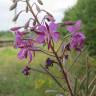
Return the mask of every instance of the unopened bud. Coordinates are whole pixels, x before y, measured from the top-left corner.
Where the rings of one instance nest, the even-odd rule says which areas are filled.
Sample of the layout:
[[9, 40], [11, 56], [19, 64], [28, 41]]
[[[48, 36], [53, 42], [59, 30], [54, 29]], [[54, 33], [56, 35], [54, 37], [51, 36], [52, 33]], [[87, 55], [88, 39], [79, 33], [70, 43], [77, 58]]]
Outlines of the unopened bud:
[[37, 5], [36, 4], [36, 8], [39, 13], [41, 11], [39, 6]]
[[26, 5], [26, 13], [28, 13], [29, 9], [28, 5], [27, 7]]
[[15, 2], [15, 4], [14, 2], [12, 6], [11, 4], [10, 11], [15, 9], [17, 6], [17, 2]]
[[37, 2], [41, 5], [43, 5], [43, 2], [41, 0], [37, 0]]
[[17, 15], [14, 16], [13, 21], [14, 22], [16, 22], [19, 16], [22, 12], [21, 10]]

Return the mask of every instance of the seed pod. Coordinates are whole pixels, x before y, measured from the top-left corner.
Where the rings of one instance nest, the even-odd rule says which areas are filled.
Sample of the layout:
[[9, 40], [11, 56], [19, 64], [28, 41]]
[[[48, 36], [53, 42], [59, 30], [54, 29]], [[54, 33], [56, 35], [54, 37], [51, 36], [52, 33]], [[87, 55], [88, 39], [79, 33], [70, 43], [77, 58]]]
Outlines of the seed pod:
[[41, 0], [37, 0], [37, 2], [41, 5], [43, 5], [43, 2]]
[[36, 24], [36, 20], [34, 20], [33, 25], [34, 27]]
[[14, 16], [13, 21], [14, 22], [16, 22], [19, 16], [23, 11], [24, 10], [20, 11], [17, 15]]
[[12, 0], [13, 3], [20, 1], [21, 0]]
[[28, 13], [29, 9], [28, 5], [27, 7], [26, 5], [26, 13]]
[[11, 0], [13, 3], [17, 1], [15, 0]]
[[12, 21], [15, 22], [16, 22], [20, 14], [19, 12], [17, 15], [15, 15]]
[[16, 22], [19, 16], [19, 14], [15, 15], [15, 16], [12, 21], [15, 22]]
[[29, 26], [30, 20], [28, 20], [25, 25], [24, 27], [26, 30]]
[[48, 15], [45, 15], [45, 19], [47, 19], [47, 21], [55, 21], [53, 16], [51, 15], [52, 16]]
[[41, 11], [39, 6], [36, 4], [36, 8], [39, 13]]
[[10, 11], [15, 9], [17, 6], [17, 2], [14, 2], [16, 3], [12, 3], [14, 4], [10, 6]]
[[21, 28], [23, 27], [14, 27], [9, 30], [14, 31], [16, 31], [20, 29]]

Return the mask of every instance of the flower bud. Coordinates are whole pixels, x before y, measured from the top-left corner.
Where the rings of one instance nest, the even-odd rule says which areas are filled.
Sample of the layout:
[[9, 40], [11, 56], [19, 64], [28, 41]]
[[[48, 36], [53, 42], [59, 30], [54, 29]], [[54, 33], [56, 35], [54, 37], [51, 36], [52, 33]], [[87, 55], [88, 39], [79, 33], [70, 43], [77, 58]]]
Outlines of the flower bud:
[[10, 29], [12, 31], [16, 31], [22, 28], [23, 27], [14, 27]]
[[14, 2], [16, 3], [12, 3], [14, 4], [10, 6], [10, 11], [15, 9], [17, 6], [17, 2]]
[[28, 5], [27, 7], [26, 5], [26, 13], [28, 13], [29, 9]]
[[13, 21], [14, 22], [16, 22], [19, 16], [23, 11], [21, 11], [16, 15], [14, 16]]
[[22, 70], [24, 71], [22, 71], [24, 75], [28, 76], [30, 73], [31, 68], [28, 66], [27, 66]]
[[41, 0], [37, 0], [37, 2], [41, 5], [43, 5], [43, 2]]
[[36, 8], [39, 13], [41, 11], [40, 7], [36, 4]]
[[46, 62], [46, 66], [47, 70], [50, 66], [53, 66], [54, 61], [49, 58], [47, 58]]

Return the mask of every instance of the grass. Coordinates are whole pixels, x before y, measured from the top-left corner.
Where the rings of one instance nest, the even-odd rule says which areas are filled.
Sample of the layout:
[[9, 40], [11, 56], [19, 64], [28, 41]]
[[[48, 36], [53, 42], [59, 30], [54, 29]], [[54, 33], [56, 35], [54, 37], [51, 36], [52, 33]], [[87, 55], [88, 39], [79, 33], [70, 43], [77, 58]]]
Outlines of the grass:
[[[17, 58], [17, 51], [19, 50], [16, 50], [11, 47], [8, 47], [4, 48], [0, 48], [0, 96], [55, 96], [56, 93], [48, 93], [44, 92], [51, 89], [61, 91], [56, 83], [47, 75], [42, 74], [37, 72], [32, 71], [30, 75], [30, 76], [27, 77], [22, 74], [22, 70], [26, 64], [27, 62], [27, 60], [21, 61]], [[88, 52], [87, 51], [83, 53], [82, 53], [77, 62], [71, 67], [71, 71], [72, 75], [77, 76], [77, 77], [82, 79], [84, 74], [85, 74], [86, 70], [85, 69], [86, 60], [86, 56]], [[39, 68], [39, 64], [44, 64], [45, 61], [47, 57], [48, 56], [38, 53], [36, 57], [35, 56], [31, 65], [31, 67], [34, 67]], [[88, 61], [88, 65], [90, 69], [90, 71], [93, 71], [96, 75], [96, 70], [95, 72], [96, 66], [96, 60], [90, 57]], [[75, 58], [72, 57], [77, 57], [77, 55], [76, 53], [72, 53], [74, 54], [69, 57], [69, 61], [65, 63], [67, 63], [67, 65], [63, 65], [66, 67], [64, 68], [70, 68], [71, 65]], [[8, 33], [9, 34], [5, 35], [2, 33], [0, 33], [0, 40], [11, 40], [13, 39], [12, 34]], [[58, 71], [51, 68], [53, 72], [58, 73], [57, 75], [60, 75]], [[92, 79], [94, 76], [94, 74], [92, 74]], [[57, 44], [56, 46], [58, 46]], [[65, 96], [67, 96], [66, 94]], [[91, 81], [91, 78], [90, 79]]]
[[[54, 94], [56, 93], [50, 93], [52, 94], [48, 93], [46, 95], [45, 91], [49, 89], [54, 89], [52, 90], [56, 89], [59, 90], [59, 89], [55, 82], [51, 79], [50, 78], [47, 74], [47, 77], [46, 75], [35, 72], [32, 71], [30, 75], [30, 76], [27, 77], [22, 74], [22, 70], [24, 66], [25, 66], [27, 61], [26, 60], [22, 61], [21, 61], [16, 57], [17, 53], [17, 50], [14, 49], [10, 47], [5, 47], [7, 48], [1, 48], [0, 51], [0, 96], [55, 96]], [[42, 64], [43, 61], [43, 64], [46, 58], [46, 56], [39, 53], [38, 53], [35, 59], [35, 56], [34, 59], [31, 65], [33, 67], [37, 67], [38, 69], [39, 65], [37, 64]], [[73, 69], [76, 71], [73, 71], [73, 73], [78, 75], [79, 77], [82, 76], [82, 72], [83, 74], [85, 69], [80, 66], [79, 63], [81, 64], [83, 62], [84, 64], [84, 58], [80, 59], [78, 65], [77, 64], [73, 66]], [[79, 70], [79, 73], [76, 72]], [[93, 61], [93, 60], [94, 59], [90, 60]], [[56, 69], [55, 72], [57, 72]]]
[[[23, 61], [18, 60], [17, 56], [16, 58], [17, 51], [11, 48], [1, 48], [0, 51], [0, 96], [54, 96], [49, 94], [45, 94], [45, 91], [48, 89], [56, 89], [58, 88], [56, 84], [50, 79], [51, 78], [47, 76], [36, 72], [32, 72], [30, 76], [28, 77], [24, 76], [22, 73], [22, 69], [26, 64], [27, 60]], [[34, 67], [38, 66], [38, 64], [42, 63], [42, 60], [44, 63], [45, 58], [42, 57], [46, 57], [45, 56], [38, 54], [36, 54], [40, 56], [37, 56], [37, 60], [35, 57], [33, 62], [32, 65]]]

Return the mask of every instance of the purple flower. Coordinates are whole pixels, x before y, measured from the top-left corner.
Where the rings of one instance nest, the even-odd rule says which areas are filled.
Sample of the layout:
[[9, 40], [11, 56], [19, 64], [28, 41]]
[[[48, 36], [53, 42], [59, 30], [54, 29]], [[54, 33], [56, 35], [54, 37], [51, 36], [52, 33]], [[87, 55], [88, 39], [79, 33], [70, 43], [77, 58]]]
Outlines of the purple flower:
[[30, 73], [31, 68], [27, 66], [22, 70], [24, 71], [22, 71], [24, 75], [28, 76]]
[[74, 25], [71, 25], [67, 26], [67, 31], [71, 32], [72, 33], [79, 31], [80, 31], [81, 27], [81, 21], [79, 20], [77, 21], [76, 21]]
[[36, 41], [40, 43], [48, 43], [48, 44], [50, 48], [50, 41], [52, 40], [56, 42], [58, 41], [59, 37], [59, 32], [57, 32], [57, 29], [58, 25], [56, 23], [52, 22], [48, 25], [49, 26], [43, 25], [38, 26], [37, 33], [38, 35]]
[[20, 45], [22, 41], [22, 36], [18, 30], [16, 33], [15, 31], [15, 46], [17, 49], [19, 44]]
[[82, 49], [84, 45], [85, 37], [83, 33], [81, 32], [77, 32], [73, 34], [71, 40], [70, 44], [71, 48], [73, 48], [78, 51], [82, 51], [80, 50]]
[[24, 35], [28, 34], [26, 32], [22, 32], [18, 30], [18, 31], [15, 32], [15, 47], [18, 48], [20, 46], [18, 45], [22, 45], [21, 44], [24, 40], [23, 39]]
[[49, 58], [47, 58], [46, 62], [46, 66], [47, 70], [50, 66], [53, 66], [54, 61]]
[[32, 53], [34, 50], [34, 53], [36, 48], [34, 46], [33, 41], [29, 40], [25, 40], [27, 41], [23, 41], [18, 47], [22, 50], [19, 51], [18, 56], [20, 59], [25, 59], [29, 58], [28, 64], [31, 63], [32, 59]]

